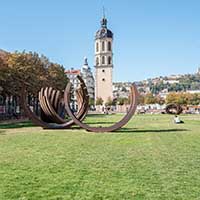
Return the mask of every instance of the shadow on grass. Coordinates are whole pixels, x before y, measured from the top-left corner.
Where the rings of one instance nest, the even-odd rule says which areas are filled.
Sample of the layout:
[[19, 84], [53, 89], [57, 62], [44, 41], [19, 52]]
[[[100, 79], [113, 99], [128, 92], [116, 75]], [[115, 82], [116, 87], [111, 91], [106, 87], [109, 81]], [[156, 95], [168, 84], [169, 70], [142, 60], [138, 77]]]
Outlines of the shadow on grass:
[[85, 122], [88, 124], [94, 124], [98, 125], [109, 124], [114, 124], [116, 122], [112, 122], [106, 121], [108, 122]]
[[34, 123], [33, 125], [31, 121], [26, 121], [24, 122], [17, 122], [5, 124], [0, 124], [0, 129], [7, 129], [16, 128], [31, 127], [35, 127]]
[[141, 130], [141, 129], [139, 130], [135, 128], [122, 128], [118, 130], [115, 132], [126, 133], [162, 133], [171, 132], [175, 132], [190, 131], [187, 129], [147, 129]]
[[5, 131], [4, 130], [0, 130], [0, 135], [5, 135]]
[[102, 114], [87, 114], [87, 118], [94, 118], [92, 117], [99, 118], [103, 118], [107, 116], [108, 115]]

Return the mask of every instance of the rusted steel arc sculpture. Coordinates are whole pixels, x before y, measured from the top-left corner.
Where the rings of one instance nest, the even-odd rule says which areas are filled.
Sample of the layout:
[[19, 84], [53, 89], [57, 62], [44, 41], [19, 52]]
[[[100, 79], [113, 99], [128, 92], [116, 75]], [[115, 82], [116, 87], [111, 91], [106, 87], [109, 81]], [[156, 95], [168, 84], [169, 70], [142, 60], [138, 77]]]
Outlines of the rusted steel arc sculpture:
[[135, 113], [138, 101], [138, 92], [136, 86], [133, 84], [131, 87], [131, 96], [130, 94], [131, 100], [131, 105], [128, 112], [120, 121], [116, 123], [111, 126], [107, 127], [91, 127], [86, 124], [83, 123], [79, 120], [77, 118], [73, 113], [71, 110], [70, 105], [70, 93], [71, 83], [68, 83], [64, 94], [65, 107], [67, 111], [67, 112], [72, 119], [75, 123], [76, 124], [86, 130], [94, 132], [111, 132], [116, 130], [120, 128], [126, 124], [132, 117], [134, 114]]
[[[58, 123], [52, 124], [48, 123], [41, 120], [36, 114], [32, 112], [27, 103], [26, 100], [27, 93], [26, 92], [25, 87], [23, 87], [22, 92], [22, 96], [21, 98], [23, 107], [26, 114], [35, 124], [40, 126], [46, 129], [61, 129], [68, 128], [75, 123], [73, 122], [75, 121], [71, 120], [61, 124], [56, 124]], [[83, 103], [80, 106], [79, 112], [78, 112], [76, 117], [81, 121], [82, 120], [83, 120], [86, 115], [87, 111], [88, 111], [89, 99], [87, 95], [87, 90], [85, 85], [84, 82], [81, 77], [78, 77], [81, 83], [81, 88], [79, 92], [79, 97], [77, 98], [82, 98], [78, 101]], [[42, 103], [46, 113], [53, 113], [55, 114], [53, 109], [52, 106], [48, 107], [47, 105], [51, 105], [50, 102], [49, 98], [43, 97], [42, 99]], [[40, 97], [41, 99], [41, 94]], [[49, 111], [50, 108], [50, 112]]]
[[[35, 113], [32, 112], [29, 107], [26, 103], [26, 98], [23, 97], [26, 97], [26, 93], [24, 91], [22, 97], [22, 102], [24, 109], [24, 110], [27, 115], [35, 124], [40, 126], [44, 128], [45, 129], [62, 129], [72, 127], [70, 126], [74, 124], [73, 120], [71, 120], [62, 124], [53, 124], [47, 123], [43, 121], [36, 116]], [[85, 115], [85, 114], [87, 111], [87, 107], [84, 108], [82, 114], [80, 111], [79, 116], [76, 117], [79, 118], [81, 121]]]
[[[59, 100], [60, 92], [58, 91], [54, 92], [55, 90], [52, 92], [52, 88], [46, 88], [44, 89], [42, 88], [39, 94], [39, 101], [42, 109], [45, 113], [52, 121], [56, 123], [61, 124], [66, 122], [66, 120], [65, 120], [57, 114], [58, 110], [58, 103], [60, 99]], [[50, 99], [50, 97], [52, 97], [54, 98], [52, 98]], [[52, 96], [51, 96], [51, 92], [52, 94]], [[58, 93], [59, 95], [57, 95]]]
[[181, 106], [178, 104], [168, 104], [165, 109], [167, 114], [173, 114], [177, 115], [181, 114], [183, 110]]
[[[54, 104], [54, 100], [53, 102], [50, 102], [48, 96], [49, 98], [50, 94], [48, 91], [52, 92], [51, 88], [46, 88], [44, 91], [44, 96], [42, 96], [41, 103], [44, 104], [43, 107], [45, 109], [45, 113], [53, 119], [53, 121], [58, 123], [61, 124], [66, 122], [66, 120], [64, 120], [58, 115], [56, 111], [55, 111], [52, 105], [53, 104], [55, 105], [54, 107], [59, 106], [57, 105], [59, 101], [58, 100], [59, 95], [56, 97], [55, 98], [56, 103]], [[85, 85], [84, 82], [80, 76], [79, 79], [81, 83], [81, 89], [80, 87], [77, 91], [77, 95], [78, 105], [79, 109], [77, 113], [77, 117], [79, 120], [83, 120], [87, 112], [88, 105], [89, 101], [89, 99], [86, 94], [87, 94], [87, 90]], [[72, 126], [73, 122], [74, 123], [72, 119], [71, 121], [70, 120]]]
[[40, 92], [39, 93], [39, 101], [42, 109], [41, 110], [41, 119], [46, 122], [50, 122], [52, 123], [54, 122], [59, 123], [63, 123], [66, 121], [61, 118], [57, 117], [59, 118], [54, 119], [54, 118], [51, 114], [49, 109], [48, 109], [46, 104], [45, 103], [44, 98], [48, 98], [50, 103], [55, 111], [57, 112], [55, 113], [59, 113], [61, 99], [61, 95], [60, 91], [56, 90], [52, 90], [54, 89], [52, 87], [48, 88], [49, 87], [45, 88], [41, 88]]
[[[89, 97], [86, 86], [83, 80], [80, 76], [77, 76], [80, 82], [80, 88], [76, 92], [77, 100], [79, 109], [76, 115], [71, 111], [70, 104], [70, 95], [71, 83], [68, 83], [65, 89], [64, 94], [64, 102], [61, 96], [61, 92], [53, 89], [54, 88], [42, 88], [39, 93], [39, 102], [40, 102], [43, 120], [39, 118], [36, 114], [32, 112], [29, 106], [26, 101], [26, 96], [27, 96], [26, 92], [25, 87], [23, 87], [22, 94], [22, 103], [24, 110], [27, 115], [35, 124], [40, 126], [46, 129], [63, 129], [68, 128], [75, 123], [81, 127], [89, 131], [98, 132], [109, 132], [114, 131], [120, 128], [126, 124], [131, 118], [134, 114], [137, 106], [138, 96], [138, 92], [136, 86], [133, 84], [131, 87], [131, 93], [130, 97], [131, 101], [131, 105], [129, 110], [127, 114], [118, 122], [111, 126], [107, 127], [91, 127], [81, 122], [85, 117], [87, 113], [89, 105]], [[65, 109], [67, 113], [72, 119], [69, 121], [64, 120], [61, 115], [63, 105], [65, 105]], [[52, 121], [54, 123], [48, 123]]]

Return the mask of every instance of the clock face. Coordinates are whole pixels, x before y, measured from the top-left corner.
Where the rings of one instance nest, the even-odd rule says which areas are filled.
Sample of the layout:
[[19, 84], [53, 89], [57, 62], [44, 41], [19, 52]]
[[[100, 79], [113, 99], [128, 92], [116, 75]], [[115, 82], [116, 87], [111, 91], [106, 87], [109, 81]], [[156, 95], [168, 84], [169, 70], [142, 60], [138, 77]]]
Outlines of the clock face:
[[106, 30], [104, 29], [103, 28], [101, 32], [104, 37], [106, 34]]

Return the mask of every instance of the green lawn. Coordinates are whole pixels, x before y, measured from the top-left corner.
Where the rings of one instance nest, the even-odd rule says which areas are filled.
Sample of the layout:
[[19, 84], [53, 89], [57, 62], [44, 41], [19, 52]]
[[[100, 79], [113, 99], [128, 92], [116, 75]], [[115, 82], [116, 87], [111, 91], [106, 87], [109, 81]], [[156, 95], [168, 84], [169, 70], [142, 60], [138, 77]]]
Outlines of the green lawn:
[[[119, 200], [131, 199], [136, 200], [200, 200], [200, 116], [196, 115], [180, 116], [186, 123], [177, 125], [172, 123], [173, 116], [165, 115], [136, 115], [129, 123], [126, 127], [115, 133], [93, 133], [87, 132], [81, 129], [65, 130], [43, 130], [38, 127], [34, 127], [29, 123], [15, 124], [11, 126], [0, 125], [0, 200], [14, 199], [21, 200], [75, 200], [87, 199], [94, 200], [102, 199]], [[100, 116], [88, 117], [87, 121], [92, 125], [102, 121], [108, 126], [110, 122], [120, 119], [120, 115], [104, 116]]]

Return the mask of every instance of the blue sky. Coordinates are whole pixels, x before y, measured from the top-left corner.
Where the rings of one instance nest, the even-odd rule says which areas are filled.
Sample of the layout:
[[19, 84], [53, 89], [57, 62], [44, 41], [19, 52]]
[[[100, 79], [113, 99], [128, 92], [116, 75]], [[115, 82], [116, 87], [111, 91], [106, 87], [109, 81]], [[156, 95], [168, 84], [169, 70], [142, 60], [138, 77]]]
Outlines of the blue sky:
[[30, 1], [24, 0], [0, 0], [0, 48], [9, 51], [21, 50], [31, 51], [35, 51], [46, 56], [52, 61], [64, 65], [66, 69], [71, 67], [78, 68], [82, 65], [84, 56], [87, 56], [89, 64], [93, 69], [94, 53], [94, 34], [100, 26], [100, 20], [102, 16], [102, 7], [105, 7], [108, 26], [114, 33], [114, 81], [135, 81], [157, 76], [175, 74], [194, 73], [200, 65], [200, 1], [196, 0], [127, 0], [120, 1], [112, 0], [75, 0], [71, 1], [67, 0], [34, 0]]

